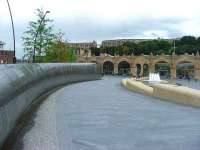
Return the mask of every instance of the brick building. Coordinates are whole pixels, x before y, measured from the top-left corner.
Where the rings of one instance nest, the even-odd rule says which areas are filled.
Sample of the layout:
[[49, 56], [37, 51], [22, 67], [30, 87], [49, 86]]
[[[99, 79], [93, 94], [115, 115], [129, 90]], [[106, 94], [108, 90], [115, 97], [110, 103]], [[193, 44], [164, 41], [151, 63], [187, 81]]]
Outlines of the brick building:
[[[136, 43], [137, 44], [141, 42], [155, 40], [153, 39], [116, 39], [112, 40], [106, 40], [102, 41], [102, 42], [101, 46], [104, 47], [117, 47], [122, 45], [127, 42]], [[172, 41], [177, 40], [180, 38], [176, 38], [174, 39], [163, 39], [161, 40], [165, 40], [170, 42], [174, 42]]]
[[153, 39], [115, 39], [113, 40], [106, 40], [102, 41], [102, 45], [100, 46], [105, 47], [117, 47], [122, 45], [127, 42], [139, 43], [140, 42], [152, 40]]
[[9, 64], [13, 63], [14, 52], [10, 50], [5, 50], [4, 47], [5, 43], [1, 41], [0, 42], [0, 64]]
[[79, 43], [69, 43], [69, 45], [73, 48], [77, 49], [90, 50], [92, 48], [96, 48], [97, 46], [97, 42], [95, 41], [91, 42]]
[[76, 54], [77, 56], [81, 56], [85, 54], [86, 53], [88, 54], [86, 55], [91, 55], [91, 48], [97, 48], [97, 42], [95, 41], [91, 42], [79, 43], [69, 43], [70, 47], [74, 48], [76, 50]]

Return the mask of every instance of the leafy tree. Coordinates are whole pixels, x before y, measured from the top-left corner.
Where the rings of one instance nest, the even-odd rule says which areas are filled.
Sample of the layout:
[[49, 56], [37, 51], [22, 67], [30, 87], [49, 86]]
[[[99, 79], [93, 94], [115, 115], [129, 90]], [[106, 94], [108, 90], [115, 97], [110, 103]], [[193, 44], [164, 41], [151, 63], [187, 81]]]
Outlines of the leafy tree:
[[198, 44], [198, 39], [197, 39], [193, 36], [185, 36], [181, 38], [180, 41], [176, 41], [176, 54], [182, 54], [187, 53], [189, 54], [196, 53], [199, 48], [200, 48]]
[[47, 62], [74, 62], [76, 60], [75, 51], [74, 49], [70, 47], [70, 46], [67, 42], [62, 40], [64, 33], [60, 32], [56, 35], [56, 39], [46, 51], [45, 60]]
[[128, 46], [121, 46], [121, 55], [130, 55], [131, 54], [130, 49]]
[[197, 47], [194, 45], [190, 45], [184, 44], [186, 45], [179, 45], [176, 49], [176, 54], [182, 54], [186, 53], [190, 54], [198, 52], [197, 51]]
[[91, 50], [91, 54], [95, 56], [99, 56], [100, 54], [100, 48], [94, 47], [92, 47]]
[[200, 45], [200, 37], [198, 37], [197, 40], [197, 44]]
[[144, 42], [140, 42], [138, 45], [138, 47], [139, 53], [136, 55], [140, 54], [139, 55], [143, 53], [143, 54], [147, 55], [151, 53], [151, 52], [156, 53], [156, 52], [158, 49], [158, 43], [157, 45], [155, 41], [142, 41]]
[[117, 52], [117, 47], [101, 47], [100, 50], [101, 53], [106, 53], [111, 55], [115, 55]]
[[46, 16], [44, 20], [44, 16], [46, 12], [43, 11], [43, 9], [36, 9], [36, 13], [37, 19], [36, 21], [30, 21], [26, 31], [24, 33], [22, 38], [24, 47], [25, 55], [28, 56], [28, 57], [30, 60], [33, 54], [34, 44], [35, 46], [35, 54], [40, 57], [44, 55], [45, 55], [46, 50], [51, 46], [52, 42], [55, 38], [55, 34], [53, 32], [53, 26], [50, 24], [54, 21], [52, 20], [47, 18]]
[[161, 53], [169, 54], [169, 50], [172, 46], [168, 41], [164, 40], [159, 40], [158, 45], [160, 52]]
[[137, 44], [133, 42], [127, 42], [122, 45], [128, 47], [129, 50], [127, 51], [129, 51], [128, 54], [131, 54], [135, 52], [137, 48]]
[[197, 41], [195, 37], [193, 36], [185, 36], [180, 39], [180, 44], [183, 45], [196, 45]]
[[184, 36], [179, 40], [177, 39], [174, 41], [173, 42], [168, 40], [161, 39], [145, 41], [137, 43], [131, 42], [126, 42], [122, 45], [117, 47], [107, 47], [93, 48], [92, 50], [92, 54], [98, 56], [101, 54], [99, 53], [106, 53], [111, 55], [115, 55], [116, 54], [121, 56], [122, 55], [131, 55], [132, 53], [135, 55], [142, 55], [140, 54], [150, 55], [151, 51], [154, 55], [160, 55], [163, 53], [169, 55], [171, 55], [174, 50], [174, 42], [176, 43], [176, 48], [175, 50], [176, 54], [182, 54], [186, 53], [190, 54], [194, 53], [195, 54], [199, 49], [200, 51], [200, 37], [196, 39], [195, 37], [191, 36]]

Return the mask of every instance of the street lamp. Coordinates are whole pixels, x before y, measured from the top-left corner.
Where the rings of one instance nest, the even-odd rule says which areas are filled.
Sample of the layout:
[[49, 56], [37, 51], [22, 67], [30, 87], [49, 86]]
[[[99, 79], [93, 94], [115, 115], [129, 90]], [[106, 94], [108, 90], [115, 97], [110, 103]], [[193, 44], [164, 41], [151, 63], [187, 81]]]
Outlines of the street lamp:
[[34, 64], [35, 61], [35, 53], [36, 45], [36, 41], [39, 31], [39, 29], [45, 18], [48, 13], [50, 13], [50, 11], [46, 11], [40, 22], [38, 27], [36, 31], [34, 42], [33, 53], [33, 59], [32, 57], [33, 61]]
[[174, 55], [175, 53], [176, 46], [175, 43], [176, 45], [175, 41], [175, 39], [173, 45], [174, 43]]
[[12, 13], [9, 1], [7, 0], [7, 4], [9, 9], [10, 17], [12, 25], [12, 29], [13, 39], [13, 48], [14, 52], [13, 61], [14, 65], [16, 62], [16, 55], [15, 57], [16, 53], [15, 50], [16, 52], [15, 39], [15, 32], [13, 18]]

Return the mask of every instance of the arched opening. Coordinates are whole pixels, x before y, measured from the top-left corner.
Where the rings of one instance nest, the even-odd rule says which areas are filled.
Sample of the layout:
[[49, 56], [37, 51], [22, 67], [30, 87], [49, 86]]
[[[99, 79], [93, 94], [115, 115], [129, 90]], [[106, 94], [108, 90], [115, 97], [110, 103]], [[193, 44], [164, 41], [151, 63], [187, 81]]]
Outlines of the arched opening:
[[162, 61], [160, 61], [156, 63], [155, 66], [155, 72], [158, 73], [159, 73], [160, 77], [163, 78], [170, 78], [170, 64], [168, 62]]
[[137, 69], [136, 73], [137, 77], [141, 76], [141, 65], [140, 64], [136, 64], [136, 69]]
[[114, 64], [110, 61], [106, 61], [105, 63], [104, 61], [103, 68], [103, 73], [106, 74], [113, 74], [114, 70]]
[[130, 75], [131, 73], [130, 65], [127, 61], [123, 61], [119, 63], [118, 68], [118, 74], [121, 75]]
[[145, 77], [149, 75], [149, 68], [148, 64], [144, 64], [143, 67], [143, 76], [145, 76]]
[[181, 61], [183, 62], [179, 62], [176, 66], [176, 74], [177, 78], [182, 79], [189, 79], [194, 77], [194, 64], [190, 62], [186, 61]]

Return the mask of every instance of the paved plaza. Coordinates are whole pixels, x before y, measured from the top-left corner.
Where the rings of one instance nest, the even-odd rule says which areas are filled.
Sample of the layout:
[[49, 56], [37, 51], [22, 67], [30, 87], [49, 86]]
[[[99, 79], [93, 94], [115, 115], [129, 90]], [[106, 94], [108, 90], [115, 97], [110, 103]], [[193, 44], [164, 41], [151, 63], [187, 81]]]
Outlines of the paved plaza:
[[[33, 127], [24, 135], [23, 140], [24, 149], [35, 150], [44, 149], [53, 150], [57, 149], [64, 150], [147, 150], [199, 150], [200, 144], [200, 120], [199, 118], [200, 110], [192, 107], [188, 107], [156, 99], [131, 92], [121, 86], [121, 77], [104, 77], [103, 80], [94, 81], [79, 83], [67, 86], [50, 95], [46, 101], [42, 104], [36, 114]], [[198, 88], [198, 82], [190, 81], [177, 81], [188, 86]]]

